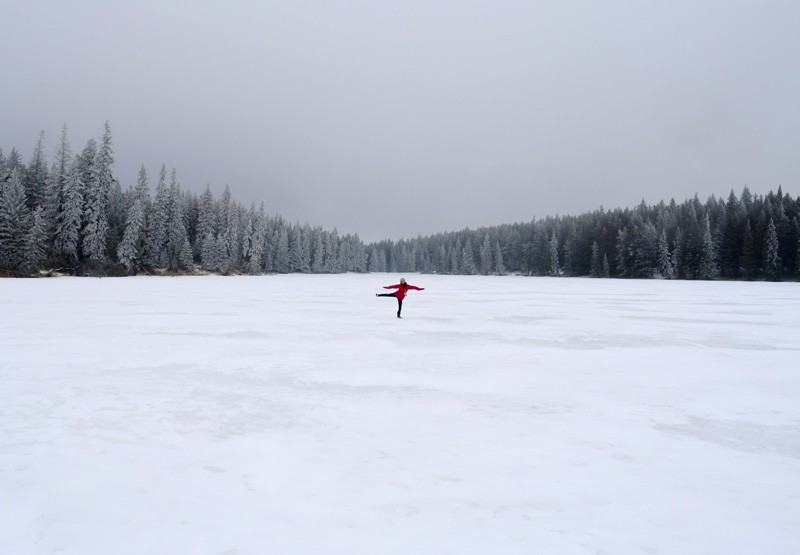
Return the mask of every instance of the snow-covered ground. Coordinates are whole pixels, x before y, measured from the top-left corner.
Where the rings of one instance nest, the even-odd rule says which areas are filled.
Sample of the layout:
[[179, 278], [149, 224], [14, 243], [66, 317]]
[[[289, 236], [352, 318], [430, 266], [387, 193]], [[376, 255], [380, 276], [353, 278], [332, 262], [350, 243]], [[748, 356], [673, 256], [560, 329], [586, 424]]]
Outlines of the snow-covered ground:
[[0, 552], [14, 554], [386, 554], [543, 553], [792, 554], [800, 550], [800, 284], [643, 281], [493, 277], [406, 276], [426, 291], [410, 293], [399, 321], [394, 300], [373, 296], [400, 276], [374, 275], [0, 280]]

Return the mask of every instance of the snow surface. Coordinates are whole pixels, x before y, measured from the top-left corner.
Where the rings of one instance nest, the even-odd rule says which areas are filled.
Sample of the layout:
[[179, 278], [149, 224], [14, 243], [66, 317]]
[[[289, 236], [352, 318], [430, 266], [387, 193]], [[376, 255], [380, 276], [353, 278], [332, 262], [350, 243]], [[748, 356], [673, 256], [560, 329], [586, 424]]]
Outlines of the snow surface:
[[563, 553], [774, 554], [800, 551], [800, 284], [605, 280], [413, 275], [408, 280], [427, 289], [409, 294], [399, 321], [394, 300], [373, 296], [400, 276], [367, 275], [0, 280], [0, 552], [16, 554], [262, 554]]

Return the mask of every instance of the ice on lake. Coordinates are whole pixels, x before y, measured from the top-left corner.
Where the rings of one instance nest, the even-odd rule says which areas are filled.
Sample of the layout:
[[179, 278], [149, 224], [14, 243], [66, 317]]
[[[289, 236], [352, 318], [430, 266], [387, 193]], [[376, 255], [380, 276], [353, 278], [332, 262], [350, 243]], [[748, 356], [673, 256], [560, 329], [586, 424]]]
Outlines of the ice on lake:
[[405, 276], [426, 291], [409, 293], [398, 321], [395, 300], [374, 297], [399, 275], [364, 275], [0, 280], [0, 547], [11, 554], [192, 554], [629, 553], [800, 553], [800, 284], [562, 279], [506, 277]]

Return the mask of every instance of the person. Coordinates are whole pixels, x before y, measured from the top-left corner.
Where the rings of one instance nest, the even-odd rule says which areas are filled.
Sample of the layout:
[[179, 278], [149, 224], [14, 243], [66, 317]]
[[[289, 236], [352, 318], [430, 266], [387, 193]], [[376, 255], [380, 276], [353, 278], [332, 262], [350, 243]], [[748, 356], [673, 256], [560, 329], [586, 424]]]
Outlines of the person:
[[398, 302], [398, 306], [397, 317], [401, 319], [402, 304], [408, 290], [416, 290], [421, 291], [425, 289], [423, 288], [411, 285], [406, 282], [405, 278], [401, 278], [399, 284], [384, 286], [384, 289], [396, 289], [395, 293], [376, 294], [376, 297], [395, 297]]

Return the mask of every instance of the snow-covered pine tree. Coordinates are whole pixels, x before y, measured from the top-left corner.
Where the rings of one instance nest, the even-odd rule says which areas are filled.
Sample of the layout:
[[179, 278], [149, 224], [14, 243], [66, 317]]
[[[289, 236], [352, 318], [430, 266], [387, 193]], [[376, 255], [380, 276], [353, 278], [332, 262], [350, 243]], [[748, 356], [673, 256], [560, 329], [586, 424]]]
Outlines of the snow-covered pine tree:
[[740, 256], [741, 240], [741, 234], [743, 231], [743, 221], [744, 217], [743, 208], [732, 189], [725, 204], [724, 217], [720, 226], [721, 238], [718, 250], [720, 270], [723, 277], [739, 277], [739, 272], [738, 261]]
[[350, 272], [355, 271], [355, 264], [352, 240], [350, 235], [346, 235], [341, 240], [339, 249], [340, 271], [345, 272]]
[[393, 273], [400, 271], [398, 268], [402, 262], [401, 257], [401, 250], [400, 248], [401, 244], [397, 243], [393, 245], [391, 244], [382, 245], [381, 250], [383, 250], [386, 262], [386, 272]]
[[91, 169], [90, 178], [86, 184], [86, 204], [84, 215], [86, 224], [83, 230], [82, 245], [82, 251], [87, 261], [96, 266], [102, 267], [107, 261], [106, 249], [109, 229], [108, 212], [109, 206], [109, 196], [113, 181], [112, 169], [113, 161], [113, 152], [111, 148], [111, 134], [108, 122], [106, 122], [103, 136]]
[[768, 221], [767, 232], [765, 239], [765, 272], [768, 278], [772, 280], [778, 279], [780, 272], [781, 262], [779, 254], [779, 244], [776, 226], [771, 216]]
[[68, 128], [66, 124], [63, 124], [60, 140], [56, 152], [54, 164], [52, 173], [55, 173], [62, 181], [66, 179], [66, 176], [72, 164], [72, 152], [70, 142], [68, 136]]
[[56, 256], [61, 258], [76, 271], [81, 261], [80, 248], [80, 242], [84, 200], [83, 195], [84, 188], [81, 179], [81, 173], [76, 162], [66, 170], [66, 175], [57, 177], [59, 181], [63, 181], [61, 185], [60, 195], [61, 199], [56, 216], [53, 250]]
[[468, 238], [461, 252], [461, 273], [465, 275], [474, 275], [477, 270], [471, 239]]
[[45, 206], [48, 180], [48, 170], [44, 152], [44, 146], [45, 134], [41, 130], [30, 160], [27, 166], [22, 177], [23, 183], [26, 193], [26, 199], [29, 208], [32, 212], [36, 206]]
[[562, 273], [569, 275], [576, 275], [578, 271], [578, 264], [577, 253], [578, 249], [577, 242], [575, 238], [577, 232], [572, 225], [572, 230], [568, 232], [567, 237], [563, 245], [563, 266], [561, 269]]
[[106, 206], [104, 195], [96, 188], [96, 184], [91, 184], [87, 191], [88, 195], [84, 217], [86, 224], [83, 230], [81, 248], [87, 262], [101, 268], [106, 261], [105, 245], [107, 237], [108, 225], [105, 214]]
[[748, 279], [753, 279], [756, 273], [756, 269], [754, 249], [754, 241], [751, 224], [749, 218], [746, 221], [742, 242], [741, 256], [740, 263], [744, 276]]
[[408, 271], [408, 255], [405, 241], [401, 240], [394, 248], [389, 250], [390, 255], [387, 261], [388, 265], [388, 270], [393, 273]]
[[83, 187], [82, 193], [85, 199], [87, 195], [87, 189], [92, 178], [94, 171], [93, 167], [96, 161], [98, 149], [97, 142], [94, 138], [90, 138], [81, 152], [76, 155], [73, 164], [75, 170], [79, 172], [80, 182]]
[[387, 254], [384, 249], [378, 249], [377, 258], [377, 262], [378, 268], [382, 268], [378, 272], [388, 272], [388, 263]]
[[671, 279], [674, 277], [673, 272], [672, 260], [670, 255], [668, 242], [667, 239], [666, 232], [663, 228], [659, 236], [657, 251], [658, 249], [658, 272], [660, 276], [666, 279]]
[[367, 272], [368, 266], [367, 267], [368, 260], [367, 247], [357, 234], [354, 237], [356, 253], [355, 258], [356, 256], [357, 271], [361, 273]]
[[162, 163], [152, 209], [147, 218], [146, 257], [146, 264], [152, 268], [161, 268], [166, 267], [167, 263], [166, 247], [169, 217], [169, 193], [166, 182], [166, 166]]
[[502, 248], [499, 241], [495, 241], [494, 246], [494, 256], [493, 254], [494, 272], [498, 275], [504, 275], [506, 271], [503, 257]]
[[459, 275], [461, 272], [461, 253], [462, 249], [460, 239], [457, 239], [454, 246], [449, 247], [449, 273], [452, 275]]
[[143, 164], [139, 172], [137, 186], [134, 193], [134, 201], [128, 212], [123, 237], [117, 249], [117, 257], [130, 273], [135, 273], [140, 269], [141, 259], [144, 252], [144, 245], [146, 238], [146, 215], [149, 198], [149, 191], [147, 174]]
[[196, 230], [196, 242], [195, 246], [196, 254], [202, 256], [202, 247], [208, 235], [213, 235], [217, 232], [218, 220], [216, 205], [209, 185], [207, 185], [199, 200], [197, 225]]
[[649, 221], [645, 222], [640, 220], [636, 224], [633, 243], [635, 245], [633, 250], [634, 254], [632, 263], [633, 267], [632, 277], [643, 278], [651, 278], [657, 272], [658, 266], [658, 233], [653, 223]]
[[78, 178], [77, 182], [81, 188], [82, 205], [80, 234], [78, 251], [80, 256], [77, 268], [80, 272], [80, 267], [84, 265], [87, 261], [87, 256], [84, 250], [83, 244], [88, 222], [89, 192], [90, 185], [95, 174], [94, 165], [96, 162], [98, 149], [97, 142], [94, 138], [90, 138], [81, 152], [75, 156], [73, 167], [74, 171], [78, 171]]
[[321, 228], [315, 228], [313, 234], [313, 248], [311, 268], [311, 273], [322, 273], [324, 269], [325, 242]]
[[124, 234], [127, 215], [130, 205], [130, 200], [133, 196], [132, 191], [123, 192], [121, 185], [117, 179], [113, 179], [111, 187], [109, 191], [108, 206], [108, 224], [109, 228], [107, 238], [107, 250], [112, 259]]
[[440, 244], [437, 248], [434, 260], [434, 270], [438, 273], [447, 273], [449, 268], [449, 261], [447, 248], [444, 244]]
[[246, 267], [244, 263], [244, 251], [243, 247], [245, 234], [245, 228], [247, 221], [247, 212], [243, 205], [237, 202], [235, 205], [235, 212], [234, 217], [236, 222], [234, 239], [231, 248], [234, 267], [240, 271], [246, 271]]
[[591, 248], [590, 272], [590, 276], [594, 278], [599, 278], [602, 271], [599, 246], [596, 241], [593, 241]]
[[187, 236], [184, 241], [180, 254], [180, 264], [182, 268], [191, 270], [194, 269], [194, 262], [193, 258], [192, 247]]
[[4, 174], [1, 178], [9, 178], [15, 169], [20, 173], [20, 179], [22, 179], [22, 173], [24, 169], [22, 161], [22, 157], [16, 147], [12, 147], [12, 149], [6, 158], [4, 164]]
[[550, 240], [544, 221], [538, 221], [534, 227], [530, 257], [530, 271], [532, 275], [550, 275], [552, 256], [550, 250]]
[[[406, 256], [407, 264], [407, 268], [409, 272], [418, 272], [417, 263], [418, 261], [416, 243], [410, 243], [407, 247]], [[477, 272], [477, 266], [476, 269]]]
[[560, 276], [559, 255], [559, 243], [557, 234], [555, 230], [551, 234], [549, 245], [550, 265], [550, 276]]
[[291, 271], [292, 267], [292, 259], [291, 261], [289, 234], [286, 225], [281, 225], [278, 231], [274, 264], [274, 270], [278, 273], [287, 273]]
[[207, 234], [203, 241], [201, 251], [201, 267], [208, 271], [219, 271], [222, 265], [222, 252], [219, 250], [217, 237], [213, 234]]
[[335, 228], [331, 233], [325, 233], [325, 266], [324, 271], [327, 273], [337, 273], [341, 272], [341, 264], [338, 232]]
[[67, 175], [70, 168], [72, 155], [67, 133], [67, 126], [63, 125], [61, 139], [56, 151], [55, 159], [51, 166], [48, 177], [47, 192], [45, 202], [45, 215], [48, 227], [49, 249], [50, 253], [57, 257], [55, 245], [56, 241], [56, 231], [59, 212], [62, 210], [63, 198], [62, 193], [67, 179]]
[[224, 275], [230, 274], [233, 269], [232, 259], [228, 251], [228, 242], [224, 234], [217, 235], [215, 246], [215, 257], [219, 260], [217, 270]]
[[434, 260], [435, 254], [432, 253], [430, 249], [426, 248], [422, 248], [419, 258], [418, 270], [423, 273], [436, 273], [436, 268]]
[[366, 246], [361, 240], [357, 233], [354, 237], [355, 249], [356, 271], [363, 273], [367, 271], [367, 251]]
[[26, 238], [22, 268], [27, 273], [31, 273], [39, 269], [46, 258], [47, 254], [47, 227], [44, 214], [44, 208], [40, 205], [34, 209], [31, 218], [31, 225]]
[[[276, 220], [265, 215], [264, 222], [263, 256], [262, 271], [267, 274], [275, 272], [275, 257], [277, 241], [277, 233]], [[262, 201], [261, 207], [262, 213], [264, 209]]]
[[138, 196], [134, 199], [134, 203], [128, 212], [125, 229], [122, 240], [119, 244], [117, 250], [117, 257], [119, 262], [123, 264], [130, 274], [138, 272], [138, 261], [141, 255], [142, 244], [140, 240], [145, 223], [145, 214], [142, 200]]
[[699, 277], [702, 279], [712, 279], [718, 274], [716, 249], [712, 237], [710, 226], [710, 221], [708, 212], [706, 212], [703, 219], [703, 232], [699, 265]]
[[310, 264], [311, 248], [306, 254], [303, 248], [303, 234], [302, 230], [298, 224], [287, 226], [287, 230], [289, 249], [289, 273], [301, 272], [302, 258], [307, 254], [309, 258], [309, 271], [311, 271]]
[[479, 250], [479, 267], [481, 275], [490, 275], [492, 268], [492, 259], [491, 242], [488, 233], [484, 235], [484, 239]]
[[4, 270], [17, 271], [21, 270], [25, 263], [24, 259], [26, 239], [30, 230], [30, 213], [26, 201], [25, 191], [18, 166], [11, 170], [10, 179], [0, 187], [0, 269]]
[[297, 257], [299, 266], [297, 271], [304, 273], [309, 273], [311, 270], [311, 250], [312, 230], [307, 222], [301, 229], [298, 225], [298, 240], [299, 240]]
[[202, 239], [200, 251], [200, 264], [203, 269], [210, 271], [216, 271], [221, 263], [221, 253], [217, 253], [216, 244], [217, 246], [217, 237], [214, 233], [209, 233]]
[[631, 270], [632, 250], [632, 246], [630, 240], [630, 235], [627, 225], [621, 229], [618, 230], [616, 244], [617, 276], [625, 278], [630, 277]]
[[220, 247], [223, 258], [221, 262], [222, 272], [227, 274], [236, 267], [237, 259], [237, 250], [238, 222], [236, 216], [236, 204], [232, 199], [229, 186], [227, 184], [218, 202], [219, 226], [217, 241]]
[[187, 236], [190, 245], [190, 249], [192, 257], [192, 265], [194, 264], [194, 260], [199, 257], [194, 254], [196, 253], [195, 244], [197, 240], [197, 223], [199, 215], [199, 198], [194, 192], [182, 189], [181, 192], [183, 211], [184, 224], [186, 228]]
[[255, 206], [252, 202], [250, 208], [246, 214], [243, 224], [241, 250], [242, 248], [242, 257], [243, 269], [249, 273], [250, 273], [250, 260], [252, 248], [253, 234], [255, 223]]
[[165, 245], [167, 265], [168, 270], [173, 271], [191, 269], [192, 265], [191, 247], [189, 245], [186, 227], [184, 221], [184, 210], [183, 199], [177, 179], [177, 171], [173, 168], [171, 175], [169, 194], [167, 229], [166, 245]]
[[219, 237], [222, 240], [223, 254], [227, 259], [224, 263], [229, 269], [233, 267], [233, 262], [232, 258], [234, 250], [236, 232], [235, 211], [235, 202], [233, 199], [228, 185], [227, 184], [220, 198], [219, 207], [220, 220]]
[[377, 247], [373, 246], [368, 252], [367, 261], [367, 272], [377, 272]]
[[267, 226], [263, 202], [258, 211], [253, 210], [253, 222], [251, 235], [249, 241], [249, 274], [256, 275], [263, 273], [266, 230]]
[[370, 265], [369, 270], [370, 272], [383, 273], [387, 271], [387, 263], [385, 251], [381, 248], [373, 247], [370, 257]]
[[676, 229], [674, 237], [671, 259], [671, 264], [674, 277], [678, 279], [684, 277], [684, 238], [682, 229], [679, 225]]

